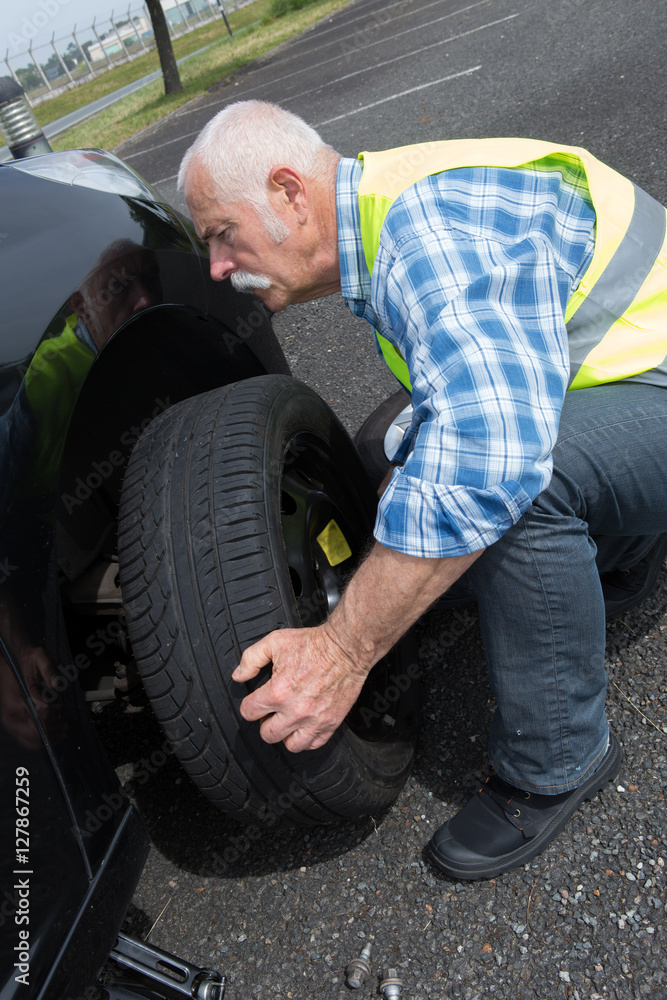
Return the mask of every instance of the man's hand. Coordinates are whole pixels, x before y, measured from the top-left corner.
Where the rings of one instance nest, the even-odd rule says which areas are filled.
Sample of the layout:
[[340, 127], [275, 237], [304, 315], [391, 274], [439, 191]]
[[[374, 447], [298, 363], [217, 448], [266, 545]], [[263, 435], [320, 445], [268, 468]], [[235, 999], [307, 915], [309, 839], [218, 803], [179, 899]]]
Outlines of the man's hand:
[[454, 558], [434, 559], [409, 556], [377, 544], [351, 579], [339, 603], [327, 622], [315, 628], [277, 630], [247, 649], [232, 676], [234, 680], [242, 682], [252, 679], [269, 663], [273, 664], [272, 678], [242, 701], [241, 714], [247, 721], [262, 720], [259, 733], [266, 742], [284, 741], [287, 748], [293, 752], [321, 747], [340, 724], [355, 701], [372, 666], [385, 655], [420, 616], [480, 556], [482, 551]]
[[325, 744], [341, 723], [357, 699], [371, 665], [366, 669], [348, 655], [328, 622], [316, 628], [288, 629], [275, 631], [245, 651], [237, 668], [232, 675], [234, 680], [244, 682], [253, 678], [269, 663], [273, 663], [272, 676], [265, 684], [243, 700], [240, 713], [248, 721], [262, 720], [259, 732], [266, 743], [284, 742], [287, 749], [293, 752], [317, 748]]

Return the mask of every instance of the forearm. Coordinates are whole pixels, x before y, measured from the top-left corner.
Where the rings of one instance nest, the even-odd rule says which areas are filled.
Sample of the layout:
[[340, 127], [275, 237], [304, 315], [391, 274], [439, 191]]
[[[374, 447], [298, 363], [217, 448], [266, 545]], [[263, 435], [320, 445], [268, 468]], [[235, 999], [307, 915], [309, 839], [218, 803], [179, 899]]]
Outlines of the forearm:
[[483, 549], [467, 555], [450, 558], [433, 559], [411, 556], [375, 543], [369, 555], [351, 579], [339, 603], [325, 625], [332, 638], [350, 658], [356, 659], [360, 666], [369, 669], [398, 641], [437, 598], [441, 596], [469, 567], [482, 553]]

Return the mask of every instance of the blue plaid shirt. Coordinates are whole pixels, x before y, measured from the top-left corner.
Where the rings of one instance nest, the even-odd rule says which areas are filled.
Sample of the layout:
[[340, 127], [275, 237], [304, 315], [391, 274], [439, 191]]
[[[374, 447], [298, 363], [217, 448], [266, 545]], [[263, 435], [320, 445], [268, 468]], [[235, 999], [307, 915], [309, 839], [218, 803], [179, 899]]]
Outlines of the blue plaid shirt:
[[583, 175], [574, 168], [547, 169], [461, 168], [428, 177], [412, 186], [394, 202], [385, 220], [372, 278], [366, 266], [360, 232], [358, 190], [362, 169], [360, 161], [343, 158], [337, 176], [337, 215], [342, 294], [351, 309], [401, 350], [410, 371], [414, 417], [395, 461], [402, 462], [380, 502], [374, 533], [380, 543], [408, 554], [426, 557], [453, 557], [488, 547], [516, 522], [551, 478], [552, 452], [570, 371], [564, 309], [593, 256], [595, 217]]

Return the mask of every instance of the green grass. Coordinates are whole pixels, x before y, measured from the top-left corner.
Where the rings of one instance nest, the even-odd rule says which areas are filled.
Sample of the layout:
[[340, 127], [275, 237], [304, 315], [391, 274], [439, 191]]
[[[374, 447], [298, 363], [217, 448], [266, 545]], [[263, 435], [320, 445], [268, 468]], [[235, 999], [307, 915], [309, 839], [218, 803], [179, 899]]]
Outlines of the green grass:
[[[272, 16], [270, 11], [273, 0], [256, 0], [228, 17], [235, 37], [230, 38], [221, 19], [173, 41], [176, 58], [215, 42], [207, 51], [194, 56], [179, 67], [183, 90], [179, 95], [165, 96], [162, 79], [157, 80], [84, 122], [52, 139], [51, 144], [55, 150], [86, 147], [98, 147], [111, 149], [211, 87], [238, 69], [269, 51], [335, 10], [344, 6], [349, 0], [316, 0], [303, 9], [293, 10], [278, 18]], [[35, 109], [40, 123], [44, 124], [121, 87], [159, 68], [157, 53], [152, 52], [132, 62], [109, 71], [93, 82], [82, 85]]]
[[274, 17], [281, 17], [288, 13], [302, 8], [311, 4], [314, 0], [272, 0], [271, 9], [271, 15]]

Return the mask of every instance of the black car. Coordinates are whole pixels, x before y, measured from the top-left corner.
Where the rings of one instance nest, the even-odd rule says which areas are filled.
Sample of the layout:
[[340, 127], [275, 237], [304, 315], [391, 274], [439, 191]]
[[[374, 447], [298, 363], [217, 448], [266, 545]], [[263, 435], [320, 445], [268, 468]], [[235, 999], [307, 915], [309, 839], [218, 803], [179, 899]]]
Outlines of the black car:
[[[0, 166], [0, 262], [3, 326], [0, 348], [0, 757], [1, 814], [0, 1000], [78, 997], [92, 984], [111, 949], [130, 967], [142, 958], [140, 946], [117, 936], [148, 850], [143, 823], [108, 763], [89, 711], [110, 702], [151, 706], [164, 729], [164, 742], [206, 796], [254, 830], [283, 821], [311, 824], [379, 810], [394, 798], [408, 774], [414, 748], [417, 666], [405, 642], [375, 668], [354, 710], [325, 748], [297, 756], [265, 743], [237, 711], [245, 689], [228, 680], [243, 648], [275, 627], [317, 624], [331, 610], [373, 524], [374, 492], [346, 432], [320, 398], [292, 378], [261, 302], [209, 279], [207, 253], [189, 225], [136, 174], [109, 153], [89, 150], [30, 157]], [[184, 966], [179, 995], [221, 997], [213, 973]]]

